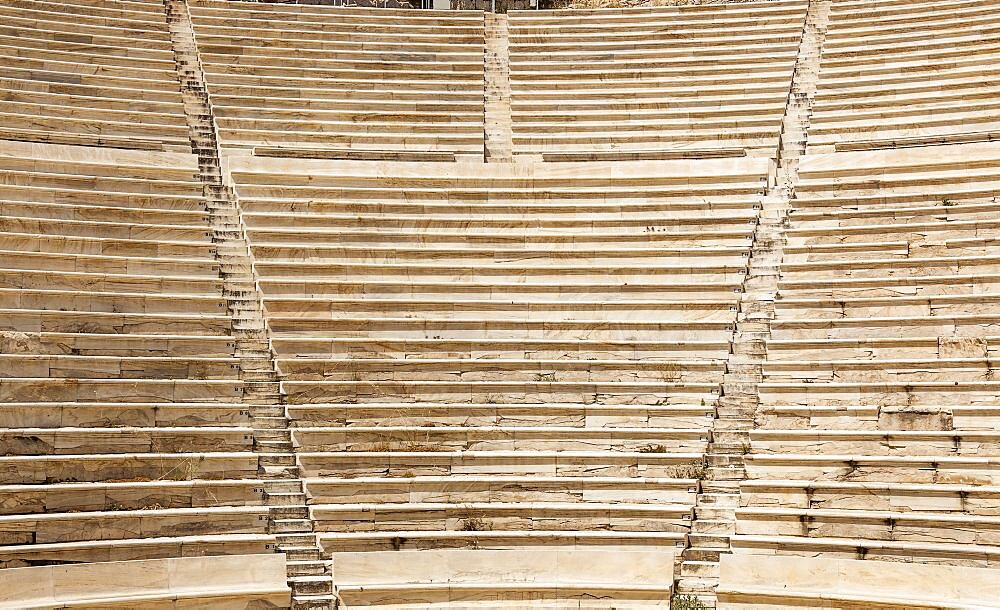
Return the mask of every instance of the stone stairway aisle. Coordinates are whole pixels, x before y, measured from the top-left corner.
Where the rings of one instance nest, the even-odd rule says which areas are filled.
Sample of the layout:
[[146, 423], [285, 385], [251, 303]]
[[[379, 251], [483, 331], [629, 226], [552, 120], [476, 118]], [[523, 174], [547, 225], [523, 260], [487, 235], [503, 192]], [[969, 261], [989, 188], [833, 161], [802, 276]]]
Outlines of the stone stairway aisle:
[[806, 152], [807, 136], [812, 108], [814, 103], [822, 53], [833, 0], [811, 0], [807, 13], [782, 125], [782, 130], [777, 157], [777, 188], [786, 197], [792, 197], [797, 176], [798, 159]]
[[485, 13], [485, 162], [513, 163], [510, 72], [509, 53], [508, 22], [506, 14]]
[[762, 208], [758, 216], [730, 350], [706, 457], [706, 469], [697, 498], [688, 542], [683, 554], [675, 594], [695, 597], [708, 608], [715, 608], [715, 589], [719, 586], [719, 556], [730, 552], [730, 537], [735, 534], [736, 510], [739, 505], [740, 483], [745, 479], [744, 456], [751, 451], [750, 434], [759, 400], [758, 384], [763, 381], [763, 368], [778, 287], [779, 270], [782, 259], [790, 200], [793, 195], [798, 160], [805, 152], [809, 118], [815, 94], [820, 58], [832, 0], [812, 0], [808, 9], [783, 119], [781, 136], [776, 154], [777, 170], [762, 201]]
[[250, 249], [236, 192], [224, 181], [216, 128], [188, 9], [185, 0], [164, 0], [193, 150], [197, 156], [219, 264], [224, 282], [223, 290], [233, 322], [236, 354], [240, 361], [240, 374], [245, 386], [243, 401], [247, 405], [254, 434], [254, 448], [259, 456], [259, 472], [269, 514], [269, 530], [275, 535], [277, 551], [287, 555], [288, 574], [295, 608], [331, 608], [334, 601], [330, 566], [322, 557], [307, 507], [306, 496], [294, 454], [286, 409], [281, 397], [279, 380]]

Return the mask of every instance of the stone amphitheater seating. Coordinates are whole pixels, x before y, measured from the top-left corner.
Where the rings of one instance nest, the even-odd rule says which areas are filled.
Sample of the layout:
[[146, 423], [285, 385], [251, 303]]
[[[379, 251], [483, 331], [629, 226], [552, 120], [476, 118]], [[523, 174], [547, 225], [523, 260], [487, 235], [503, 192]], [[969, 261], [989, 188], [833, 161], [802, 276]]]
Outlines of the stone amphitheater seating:
[[34, 0], [27, 2], [4, 2], [0, 13], [0, 139], [138, 149], [191, 152], [187, 127], [163, 4], [158, 0], [64, 0], [60, 1]]
[[807, 3], [799, 0], [588, 11], [514, 11], [509, 13], [511, 108], [514, 154], [558, 161], [615, 160], [744, 155], [772, 156], [775, 152]]
[[335, 572], [334, 576], [341, 608], [372, 607], [397, 610], [422, 608], [444, 604], [466, 608], [558, 607], [571, 608], [639, 608], [669, 606], [674, 558], [672, 551], [625, 551], [611, 555], [600, 550], [449, 550], [427, 551], [347, 552], [334, 554]]
[[189, 4], [222, 145], [233, 150], [261, 148], [262, 155], [358, 158], [412, 158], [416, 160], [453, 160], [454, 156], [483, 160], [484, 149], [483, 15], [478, 12], [445, 11], [343, 10], [282, 4], [239, 3], [217, 0], [196, 0]]
[[247, 407], [241, 403], [242, 388], [230, 325], [195, 158], [188, 154], [123, 151], [57, 145], [4, 142], [0, 154], [0, 474], [0, 567], [14, 567], [49, 562], [113, 561], [201, 554], [264, 553], [273, 546], [260, 487]]
[[1000, 523], [994, 497], [1000, 451], [991, 344], [995, 332], [996, 232], [993, 209], [1000, 145], [971, 144], [947, 147], [840, 153], [803, 156], [790, 222], [760, 394], [761, 403], [746, 462], [750, 480], [743, 484], [733, 548], [738, 553], [778, 553], [853, 559], [884, 559], [992, 567], [1000, 556]]
[[0, 571], [0, 605], [6, 608], [113, 608], [152, 609], [207, 607], [216, 608], [289, 607], [290, 591], [286, 582], [285, 560], [282, 555], [268, 554], [158, 559], [110, 562], [76, 565], [17, 568]]
[[766, 160], [672, 161], [626, 168], [598, 164], [490, 165], [329, 162], [238, 157], [229, 160], [256, 259], [293, 427], [293, 438], [321, 545], [330, 554], [371, 550], [452, 548], [527, 549], [587, 546], [653, 550], [684, 545], [713, 406], [717, 396], [750, 236], [767, 170]]
[[775, 0], [607, 10], [481, 12], [372, 10], [214, 0], [9, 0], [0, 7], [0, 607], [320, 607], [445, 608], [632, 608], [665, 606], [675, 593], [700, 595], [724, 608], [995, 607], [1000, 545], [1000, 309], [1000, 130], [994, 68], [1000, 55], [999, 0]]
[[997, 57], [1000, 52], [1000, 24], [997, 20], [997, 3], [993, 1], [971, 3], [966, 0], [927, 2], [888, 0], [862, 1], [834, 1], [824, 45], [815, 103], [810, 122], [808, 144], [810, 152], [888, 148], [996, 140], [1000, 132], [996, 78]]

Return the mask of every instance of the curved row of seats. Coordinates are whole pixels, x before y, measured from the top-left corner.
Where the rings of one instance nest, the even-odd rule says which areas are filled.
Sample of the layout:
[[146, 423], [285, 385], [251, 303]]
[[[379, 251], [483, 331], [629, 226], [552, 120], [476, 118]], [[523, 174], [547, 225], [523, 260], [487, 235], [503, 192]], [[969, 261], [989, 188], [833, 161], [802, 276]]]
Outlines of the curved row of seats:
[[314, 6], [198, 0], [189, 5], [222, 146], [231, 149], [260, 149], [259, 153], [278, 156], [317, 155], [352, 158], [454, 156], [484, 159], [484, 23], [482, 13], [453, 11], [337, 10]]
[[608, 554], [601, 550], [564, 549], [469, 550], [458, 549], [431, 551], [392, 551], [344, 552], [333, 555], [339, 608], [379, 607], [392, 609], [440, 607], [485, 608], [522, 608], [529, 604], [535, 607], [586, 608], [640, 608], [667, 607], [673, 585], [673, 552], [669, 550], [630, 550]]
[[735, 316], [735, 308], [766, 172], [766, 161], [666, 162], [653, 166], [547, 164], [534, 166], [442, 164], [434, 165], [303, 161], [233, 158], [230, 163], [256, 261], [311, 511], [322, 544], [328, 553], [407, 548], [510, 548], [599, 545], [603, 548], [683, 546]]
[[255, 554], [251, 555], [180, 557], [118, 561], [87, 565], [64, 565], [29, 567], [0, 570], [0, 604], [12, 608], [123, 608], [152, 610], [159, 608], [193, 607], [242, 608], [250, 607], [289, 608], [290, 592], [286, 579], [286, 562], [284, 556], [275, 554]]
[[897, 561], [873, 563], [854, 559], [834, 559], [828, 556], [810, 557], [791, 556], [723, 555], [721, 559], [721, 576], [717, 594], [717, 608], [728, 610], [762, 610], [786, 608], [815, 607], [818, 599], [831, 608], [990, 608], [999, 597], [994, 570], [959, 566], [933, 565]]
[[33, 0], [26, 2], [7, 2], [0, 9], [0, 139], [121, 148], [191, 152], [175, 62], [162, 1], [154, 0]]
[[808, 2], [797, 0], [778, 1], [590, 11], [513, 11], [509, 13], [511, 98], [514, 154], [550, 160], [579, 160], [758, 155], [774, 156]]
[[996, 222], [995, 188], [1000, 147], [989, 143], [890, 151], [849, 152], [803, 157], [791, 214], [760, 395], [761, 403], [746, 462], [750, 480], [743, 483], [734, 547], [737, 551], [951, 563], [982, 567], [994, 565], [1000, 552], [997, 488], [1000, 478], [1000, 404], [996, 399], [998, 383], [993, 359], [996, 342], [1000, 226]]
[[940, 2], [886, 0], [868, 1], [834, 1], [824, 45], [815, 103], [810, 121], [808, 141], [809, 151], [856, 150], [996, 140], [1000, 135], [1000, 106], [997, 101], [998, 54], [1000, 50], [1000, 21], [997, 16], [1000, 5], [995, 1], [948, 0]]
[[195, 157], [189, 155], [4, 142], [0, 153], [0, 479], [0, 567], [209, 554], [269, 552], [274, 545], [257, 471], [249, 413], [244, 405], [231, 319], [224, 297]]

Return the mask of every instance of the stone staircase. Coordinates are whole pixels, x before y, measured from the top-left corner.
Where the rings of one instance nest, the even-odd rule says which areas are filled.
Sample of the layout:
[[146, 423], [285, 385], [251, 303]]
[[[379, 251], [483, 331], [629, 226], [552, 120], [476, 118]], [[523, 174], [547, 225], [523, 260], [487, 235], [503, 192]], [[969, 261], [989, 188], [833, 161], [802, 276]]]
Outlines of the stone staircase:
[[777, 158], [777, 187], [785, 191], [787, 198], [792, 196], [797, 174], [798, 159], [806, 153], [807, 134], [809, 127], [809, 121], [816, 94], [821, 57], [831, 10], [832, 0], [812, 0], [807, 11], [802, 38], [794, 70], [783, 122]]
[[719, 555], [730, 552], [729, 539], [735, 532], [735, 510], [738, 505], [740, 483], [745, 477], [743, 457], [750, 447], [749, 431], [753, 428], [753, 419], [757, 401], [757, 384], [762, 381], [762, 370], [777, 284], [787, 200], [783, 197], [765, 196], [754, 234], [752, 248], [723, 381], [721, 394], [713, 423], [700, 490], [696, 500], [692, 524], [686, 547], [682, 553], [676, 588], [677, 594], [697, 597], [706, 607], [715, 607], [714, 589], [719, 585]]
[[236, 191], [223, 178], [216, 126], [187, 6], [183, 0], [164, 0], [190, 133], [192, 149], [198, 157], [206, 204], [210, 215], [217, 258], [224, 281], [224, 294], [233, 322], [236, 355], [240, 361], [240, 375], [245, 385], [243, 401], [247, 405], [254, 434], [254, 450], [259, 456], [259, 473], [269, 515], [269, 530], [275, 536], [277, 552], [286, 553], [289, 580], [295, 608], [328, 608], [334, 605], [330, 565], [323, 559], [315, 537], [293, 448], [286, 409], [282, 400], [279, 380], [248, 240]]
[[508, 25], [507, 15], [503, 14], [485, 13], [485, 162], [511, 163], [513, 158], [511, 104]]
[[763, 367], [778, 288], [779, 268], [783, 257], [784, 235], [795, 181], [798, 160], [805, 152], [810, 110], [815, 94], [820, 55], [830, 9], [830, 0], [813, 0], [809, 6], [782, 125], [775, 176], [770, 181], [757, 222], [721, 392], [706, 458], [706, 468], [697, 499], [687, 546], [683, 551], [675, 590], [677, 594], [695, 597], [707, 607], [715, 608], [715, 589], [719, 586], [719, 556], [730, 552], [730, 537], [735, 534], [735, 510], [739, 506], [740, 482], [745, 479], [744, 456], [751, 451], [750, 434], [759, 400], [758, 386], [763, 380]]

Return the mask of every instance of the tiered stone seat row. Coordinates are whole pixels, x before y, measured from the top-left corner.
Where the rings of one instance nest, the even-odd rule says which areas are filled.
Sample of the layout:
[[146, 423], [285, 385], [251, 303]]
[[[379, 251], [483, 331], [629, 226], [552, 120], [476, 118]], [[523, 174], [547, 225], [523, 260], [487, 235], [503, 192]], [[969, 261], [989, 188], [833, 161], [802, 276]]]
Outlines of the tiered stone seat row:
[[716, 607], [722, 610], [778, 610], [790, 608], [823, 607], [860, 610], [909, 608], [961, 609], [994, 607], [1000, 594], [994, 570], [956, 566], [926, 565], [908, 562], [866, 562], [861, 560], [778, 556], [722, 555], [721, 560], [721, 576]]
[[997, 328], [996, 300], [999, 227], [994, 223], [1000, 147], [989, 143], [904, 150], [836, 153], [803, 157], [791, 215], [760, 395], [761, 404], [746, 461], [750, 480], [743, 484], [734, 546], [738, 552], [820, 555], [848, 559], [880, 559], [994, 566], [1000, 558], [1000, 520], [996, 487], [1000, 481], [1000, 411], [993, 362]]
[[122, 148], [191, 152], [186, 122], [163, 4], [157, 0], [26, 0], [0, 5], [0, 139]]
[[344, 552], [334, 554], [335, 582], [341, 608], [373, 607], [396, 610], [436, 607], [488, 608], [556, 607], [563, 608], [625, 608], [667, 607], [673, 583], [673, 551], [641, 550], [621, 551], [611, 554], [598, 550], [562, 550], [544, 549], [529, 551], [519, 550], [468, 550]]
[[290, 592], [286, 579], [286, 562], [283, 555], [269, 554], [227, 556], [183, 557], [108, 562], [85, 565], [27, 567], [0, 570], [0, 605], [11, 608], [123, 608], [153, 610], [195, 607], [238, 608], [256, 607], [285, 608], [290, 607]]
[[670, 7], [590, 11], [514, 11], [509, 14], [513, 136], [514, 154], [542, 156], [547, 160], [621, 160], [651, 158], [758, 155], [770, 157], [775, 152], [807, 3], [797, 0], [767, 2], [694, 4]]
[[253, 250], [294, 429], [292, 434], [320, 541], [328, 553], [399, 549], [576, 547], [655, 548], [684, 545], [729, 341], [767, 165], [765, 160], [667, 161], [656, 165], [566, 164], [492, 165], [377, 163], [240, 158], [230, 161]]
[[259, 484], [249, 413], [241, 403], [242, 390], [234, 342], [195, 158], [190, 155], [4, 142], [0, 152], [0, 484], [0, 567], [270, 551], [273, 542]]
[[199, 0], [189, 3], [222, 146], [234, 149], [258, 149], [259, 154], [274, 156], [325, 156], [353, 158], [402, 157], [445, 159], [458, 155], [482, 160], [484, 151], [483, 13], [451, 11], [365, 11], [319, 7]]
[[810, 152], [887, 148], [995, 140], [1000, 136], [1000, 106], [997, 101], [997, 60], [1000, 49], [1000, 23], [997, 16], [1000, 5], [994, 1], [945, 0], [941, 2], [881, 0], [874, 1], [838, 0], [833, 4], [824, 46], [814, 109], [810, 119], [808, 142]]

